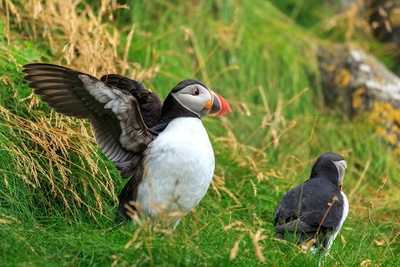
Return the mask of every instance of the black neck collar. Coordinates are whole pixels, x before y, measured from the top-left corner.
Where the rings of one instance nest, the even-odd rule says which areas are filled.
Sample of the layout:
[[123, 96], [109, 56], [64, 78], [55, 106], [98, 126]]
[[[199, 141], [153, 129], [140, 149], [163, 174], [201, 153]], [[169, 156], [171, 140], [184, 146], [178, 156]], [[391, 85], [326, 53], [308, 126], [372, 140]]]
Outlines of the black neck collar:
[[177, 118], [185, 117], [189, 117], [200, 118], [198, 115], [190, 111], [184, 107], [170, 94], [169, 94], [165, 100], [162, 107], [161, 116], [157, 124], [152, 127], [149, 129], [152, 133], [157, 135], [165, 129], [171, 121]]

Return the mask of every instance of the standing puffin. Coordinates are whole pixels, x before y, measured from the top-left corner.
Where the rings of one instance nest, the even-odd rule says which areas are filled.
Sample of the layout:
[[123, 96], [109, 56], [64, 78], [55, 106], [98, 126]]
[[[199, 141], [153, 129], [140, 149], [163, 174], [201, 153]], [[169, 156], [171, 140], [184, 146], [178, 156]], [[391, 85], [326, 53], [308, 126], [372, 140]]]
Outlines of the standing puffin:
[[342, 190], [342, 185], [347, 164], [343, 157], [335, 153], [328, 152], [320, 156], [317, 160], [312, 169], [310, 178], [303, 183], [284, 194], [277, 207], [274, 213], [273, 221], [277, 234], [279, 238], [292, 241], [298, 244], [303, 242], [313, 240], [307, 244], [312, 244], [311, 251], [315, 251], [320, 249], [328, 253], [333, 242], [341, 228], [348, 214], [349, 208], [349, 204], [346, 196]]
[[212, 91], [202, 82], [195, 80], [184, 80], [174, 87], [163, 103], [157, 95], [145, 89], [141, 83], [116, 74], [105, 75], [100, 80], [91, 76], [62, 66], [40, 63], [24, 65], [25, 80], [29, 81], [29, 87], [34, 89], [35, 94], [41, 95], [41, 99], [56, 111], [65, 115], [88, 120], [93, 127], [97, 143], [103, 152], [119, 168], [122, 178], [130, 178], [119, 196], [119, 209], [115, 222], [131, 218], [136, 212], [140, 218], [150, 217], [153, 222], [161, 221], [175, 228], [181, 218], [197, 205], [204, 196], [211, 182], [215, 165], [214, 153], [207, 133], [200, 119], [207, 115], [223, 116], [231, 113], [230, 107], [225, 99]]

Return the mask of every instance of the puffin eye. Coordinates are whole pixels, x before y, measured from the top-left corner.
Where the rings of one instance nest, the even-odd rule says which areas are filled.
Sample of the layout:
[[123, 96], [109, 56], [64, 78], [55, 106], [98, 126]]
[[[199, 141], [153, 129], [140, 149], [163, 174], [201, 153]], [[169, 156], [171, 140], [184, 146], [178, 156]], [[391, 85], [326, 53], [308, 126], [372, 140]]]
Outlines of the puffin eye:
[[192, 95], [197, 96], [199, 95], [199, 90], [197, 87], [195, 93], [194, 91]]

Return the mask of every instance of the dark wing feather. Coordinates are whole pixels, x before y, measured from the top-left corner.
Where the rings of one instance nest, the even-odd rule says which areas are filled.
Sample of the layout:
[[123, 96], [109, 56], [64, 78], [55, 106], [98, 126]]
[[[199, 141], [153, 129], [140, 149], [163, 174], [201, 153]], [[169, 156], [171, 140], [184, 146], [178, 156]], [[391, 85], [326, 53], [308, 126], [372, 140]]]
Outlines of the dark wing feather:
[[[302, 212], [301, 219], [312, 225], [318, 225], [322, 222], [321, 227], [327, 230], [331, 230], [337, 227], [340, 223], [343, 212], [344, 205], [343, 198], [338, 186], [328, 183], [324, 179], [319, 178], [315, 179], [311, 179], [305, 182], [304, 194], [312, 197], [304, 198], [302, 200]], [[329, 203], [334, 203], [331, 207]]]
[[29, 82], [29, 86], [34, 89], [35, 94], [41, 95], [41, 99], [56, 111], [62, 114], [88, 120], [93, 127], [97, 142], [105, 155], [116, 164], [121, 171], [121, 175], [125, 178], [132, 175], [136, 166], [140, 159], [141, 155], [155, 136], [149, 132], [142, 119], [136, 99], [129, 93], [119, 89], [108, 86], [94, 77], [63, 67], [49, 64], [36, 63], [25, 65], [23, 72], [26, 73], [25, 79]]
[[135, 98], [139, 104], [140, 110], [144, 121], [148, 128], [150, 128], [157, 124], [161, 115], [162, 103], [160, 99], [156, 94], [149, 91], [144, 87], [142, 83], [136, 81], [117, 74], [109, 74], [101, 77], [101, 81], [109, 85], [126, 91], [132, 94]]
[[[313, 234], [318, 230], [320, 223], [321, 225], [319, 231], [324, 232], [331, 231], [339, 225], [343, 208], [343, 200], [339, 190], [329, 186], [323, 183], [323, 179], [311, 179], [291, 190], [284, 195], [275, 210], [273, 220], [275, 228], [279, 234], [283, 235], [286, 232], [308, 233]], [[339, 199], [330, 207], [329, 205], [335, 196]], [[302, 205], [299, 207], [299, 202]]]

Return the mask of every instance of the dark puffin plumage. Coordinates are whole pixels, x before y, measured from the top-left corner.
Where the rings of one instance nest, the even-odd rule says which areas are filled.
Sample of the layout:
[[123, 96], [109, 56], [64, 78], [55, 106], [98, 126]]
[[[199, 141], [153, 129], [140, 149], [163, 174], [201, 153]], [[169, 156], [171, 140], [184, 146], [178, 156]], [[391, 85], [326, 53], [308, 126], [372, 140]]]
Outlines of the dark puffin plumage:
[[[143, 179], [146, 175], [146, 169], [157, 170], [157, 163], [152, 163], [153, 158], [161, 157], [164, 150], [169, 153], [167, 149], [169, 144], [157, 140], [160, 135], [173, 120], [180, 118], [199, 118], [208, 114], [219, 116], [230, 114], [230, 107], [223, 98], [208, 89], [207, 85], [195, 80], [186, 80], [178, 84], [170, 93], [163, 104], [157, 95], [145, 89], [141, 83], [116, 74], [109, 74], [104, 76], [99, 80], [92, 76], [64, 67], [50, 64], [38, 63], [24, 65], [25, 78], [36, 94], [41, 95], [41, 99], [56, 111], [65, 115], [88, 120], [93, 127], [97, 143], [105, 155], [112, 160], [120, 171], [123, 178], [130, 178], [119, 196], [119, 211], [116, 219], [129, 218], [131, 211], [137, 209], [133, 202], [138, 201], [139, 187], [145, 192], [140, 194], [140, 199], [146, 198], [147, 187], [143, 185]], [[184, 98], [198, 87], [202, 90], [202, 102], [205, 97], [216, 99], [208, 101], [204, 106], [196, 102], [196, 98], [188, 100]], [[208, 186], [202, 185], [203, 190], [192, 203], [189, 195], [190, 204], [186, 209], [191, 209], [204, 195]], [[145, 208], [147, 213], [154, 217], [154, 212], [149, 208]], [[212, 149], [205, 131], [205, 137], [204, 142], [208, 142], [207, 146]], [[189, 110], [192, 102], [196, 106], [194, 110]], [[204, 128], [199, 120], [194, 124]], [[166, 139], [167, 134], [162, 134], [161, 140]], [[151, 156], [153, 150], [158, 151], [156, 155]], [[171, 193], [160, 190], [161, 194]], [[155, 146], [166, 146], [167, 148], [160, 148]], [[179, 127], [185, 128], [185, 123]], [[182, 96], [178, 95], [182, 89]], [[194, 179], [195, 186], [198, 179]], [[182, 192], [183, 196], [189, 192]], [[158, 179], [164, 179], [161, 177], [154, 177]], [[176, 98], [182, 98], [179, 102]], [[145, 169], [144, 163], [148, 165]], [[195, 110], [200, 106], [200, 110]], [[188, 128], [192, 124], [188, 123]], [[186, 104], [185, 108], [182, 103]]]
[[[344, 159], [338, 154], [329, 152], [320, 156], [317, 160], [312, 169], [310, 178], [303, 183], [287, 192], [280, 201], [274, 213], [273, 222], [279, 238], [291, 240], [298, 244], [316, 237], [316, 244], [313, 245], [314, 248], [322, 248], [329, 251], [331, 245], [342, 225], [348, 213], [348, 202], [346, 197], [342, 191], [340, 186], [343, 181], [346, 164]], [[330, 207], [330, 203], [334, 203]]]
[[134, 96], [138, 103], [140, 108], [140, 112], [147, 127], [150, 128], [158, 123], [161, 115], [161, 111], [163, 104], [160, 98], [154, 93], [146, 89], [143, 84], [139, 82], [117, 74], [108, 74], [101, 77], [101, 81], [111, 86], [124, 90], [128, 92]]

